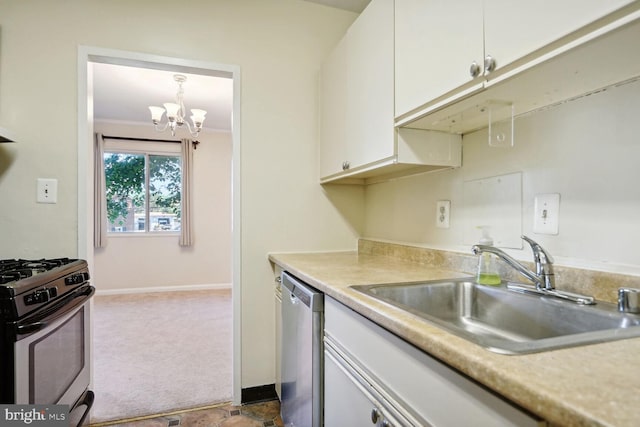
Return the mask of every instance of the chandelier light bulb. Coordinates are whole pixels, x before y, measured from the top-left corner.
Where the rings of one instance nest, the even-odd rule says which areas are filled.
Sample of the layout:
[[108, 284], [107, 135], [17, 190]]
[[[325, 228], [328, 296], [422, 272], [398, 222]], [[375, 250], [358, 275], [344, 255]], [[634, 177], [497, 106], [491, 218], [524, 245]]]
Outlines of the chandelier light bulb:
[[175, 121], [179, 116], [180, 109], [180, 105], [179, 105], [175, 103], [165, 103], [163, 104], [166, 110], [166, 114], [169, 121]]
[[193, 123], [196, 128], [201, 128], [203, 123], [205, 119], [205, 116], [207, 112], [205, 110], [197, 109], [191, 109], [192, 114], [191, 119]]
[[149, 109], [151, 113], [152, 117], [152, 121], [156, 124], [160, 122], [165, 112], [165, 109], [161, 107], [155, 106], [149, 106]]

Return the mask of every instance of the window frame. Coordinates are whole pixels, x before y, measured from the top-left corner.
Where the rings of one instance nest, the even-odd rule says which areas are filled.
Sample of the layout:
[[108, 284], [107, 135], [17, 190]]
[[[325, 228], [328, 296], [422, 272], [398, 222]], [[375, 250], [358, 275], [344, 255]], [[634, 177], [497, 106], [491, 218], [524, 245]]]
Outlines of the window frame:
[[[123, 154], [144, 155], [145, 159], [144, 167], [145, 181], [145, 231], [136, 231], [116, 232], [107, 227], [107, 236], [110, 238], [138, 237], [179, 236], [182, 230], [150, 230], [150, 190], [149, 186], [150, 178], [150, 167], [149, 156], [162, 156], [179, 157], [181, 164], [181, 186], [183, 181], [182, 160], [182, 153], [179, 141], [146, 140], [142, 141], [133, 139], [116, 139], [104, 137], [104, 154]], [[106, 175], [105, 177], [105, 186], [106, 184]]]

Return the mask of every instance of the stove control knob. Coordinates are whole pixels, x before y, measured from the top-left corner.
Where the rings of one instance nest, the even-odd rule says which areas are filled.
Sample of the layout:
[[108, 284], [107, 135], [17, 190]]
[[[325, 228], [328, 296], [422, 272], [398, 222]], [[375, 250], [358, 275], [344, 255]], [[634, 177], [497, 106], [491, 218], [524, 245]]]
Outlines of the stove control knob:
[[35, 297], [36, 293], [30, 293], [32, 294], [25, 295], [24, 298], [24, 304], [27, 305], [32, 305], [37, 303], [37, 301], [35, 301]]
[[43, 290], [38, 290], [29, 294], [24, 296], [24, 301], [25, 305], [32, 305], [37, 304], [44, 303], [48, 302], [50, 297], [48, 289], [41, 289]]
[[65, 285], [69, 286], [81, 284], [86, 280], [85, 275], [81, 273], [76, 273], [78, 274], [73, 274], [65, 278]]
[[45, 303], [49, 301], [49, 294], [48, 289], [44, 289], [36, 292], [38, 302]]

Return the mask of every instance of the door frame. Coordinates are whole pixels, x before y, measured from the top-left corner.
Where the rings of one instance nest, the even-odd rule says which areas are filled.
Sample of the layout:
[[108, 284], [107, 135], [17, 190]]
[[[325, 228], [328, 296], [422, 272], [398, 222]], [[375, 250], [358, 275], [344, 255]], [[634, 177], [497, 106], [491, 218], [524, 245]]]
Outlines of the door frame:
[[90, 103], [93, 93], [93, 81], [89, 71], [90, 63], [106, 63], [206, 75], [233, 78], [232, 133], [232, 306], [233, 326], [232, 371], [232, 392], [234, 405], [241, 404], [241, 285], [241, 163], [240, 112], [240, 66], [234, 65], [184, 59], [88, 46], [79, 46], [77, 67], [78, 85], [78, 117], [77, 121], [78, 155], [77, 167], [78, 205], [78, 232], [77, 249], [78, 257], [86, 260], [91, 271], [94, 263], [93, 254], [93, 160], [93, 112]]

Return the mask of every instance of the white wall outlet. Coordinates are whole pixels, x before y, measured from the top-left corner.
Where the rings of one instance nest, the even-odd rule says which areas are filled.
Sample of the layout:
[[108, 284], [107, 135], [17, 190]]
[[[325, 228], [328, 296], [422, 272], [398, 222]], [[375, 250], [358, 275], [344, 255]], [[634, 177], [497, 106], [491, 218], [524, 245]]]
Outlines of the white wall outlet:
[[52, 204], [57, 203], [57, 179], [50, 179], [39, 178], [37, 181], [37, 203], [47, 203]]
[[551, 194], [539, 194], [534, 197], [534, 215], [533, 232], [539, 234], [544, 234], [557, 235], [559, 232], [559, 213], [560, 193], [553, 193]]
[[450, 201], [446, 200], [437, 201], [436, 220], [436, 227], [441, 228], [449, 228], [450, 220]]

